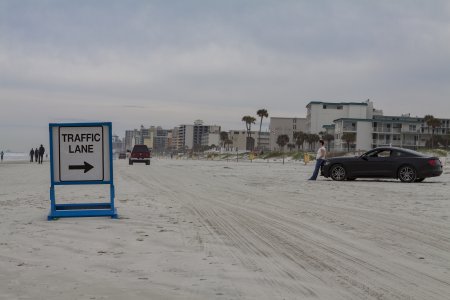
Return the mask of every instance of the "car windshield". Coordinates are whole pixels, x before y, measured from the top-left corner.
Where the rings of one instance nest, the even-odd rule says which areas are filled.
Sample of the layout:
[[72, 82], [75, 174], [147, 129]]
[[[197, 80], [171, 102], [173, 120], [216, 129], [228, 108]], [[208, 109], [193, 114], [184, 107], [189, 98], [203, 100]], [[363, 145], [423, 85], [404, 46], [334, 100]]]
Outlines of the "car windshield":
[[146, 145], [135, 145], [133, 149], [133, 152], [147, 152], [149, 151]]

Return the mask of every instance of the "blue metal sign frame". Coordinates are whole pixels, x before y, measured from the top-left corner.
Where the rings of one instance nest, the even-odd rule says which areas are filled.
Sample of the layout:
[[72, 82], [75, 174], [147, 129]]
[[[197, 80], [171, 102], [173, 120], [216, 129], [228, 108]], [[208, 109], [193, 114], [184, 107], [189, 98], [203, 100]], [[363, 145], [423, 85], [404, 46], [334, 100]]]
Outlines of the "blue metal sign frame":
[[[93, 123], [49, 123], [50, 149], [50, 175], [51, 179], [50, 196], [51, 208], [48, 216], [48, 220], [53, 220], [64, 217], [90, 217], [109, 216], [112, 218], [118, 218], [117, 210], [114, 205], [115, 191], [113, 180], [113, 164], [112, 141], [112, 122], [97, 122]], [[71, 181], [55, 181], [54, 164], [53, 129], [60, 127], [95, 127], [97, 126], [108, 127], [108, 132], [107, 137], [109, 141], [109, 180]], [[100, 203], [73, 203], [57, 204], [56, 199], [55, 186], [60, 185], [85, 185], [88, 184], [110, 184], [110, 202]]]

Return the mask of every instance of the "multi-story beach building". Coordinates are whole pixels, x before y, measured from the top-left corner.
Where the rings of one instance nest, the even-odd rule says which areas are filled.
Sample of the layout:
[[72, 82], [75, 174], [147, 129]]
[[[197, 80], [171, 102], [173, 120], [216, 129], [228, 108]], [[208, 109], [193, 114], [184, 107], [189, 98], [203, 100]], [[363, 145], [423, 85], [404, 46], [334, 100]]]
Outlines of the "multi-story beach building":
[[298, 131], [307, 132], [310, 130], [307, 126], [307, 118], [287, 117], [270, 117], [269, 131], [270, 135], [269, 136], [269, 149], [273, 150], [280, 149], [276, 142], [279, 135], [287, 135], [289, 138], [289, 143], [295, 143], [294, 138], [294, 132], [300, 132]]
[[332, 102], [312, 101], [307, 104], [306, 129], [307, 133], [313, 133], [317, 134], [324, 131], [323, 126], [333, 124], [334, 120], [343, 118], [362, 119], [372, 119], [376, 115], [381, 115], [384, 113], [380, 110], [374, 109], [373, 102], [367, 100], [362, 102]]
[[140, 131], [136, 129], [132, 130], [126, 130], [125, 135], [125, 149], [126, 151], [130, 151], [133, 149], [134, 145], [142, 143], [141, 142], [141, 138]]
[[[433, 130], [425, 121], [423, 117], [412, 117], [408, 114], [400, 116], [384, 116], [383, 111], [374, 108], [373, 102], [369, 100], [361, 102], [331, 102], [313, 101], [308, 103], [306, 119], [298, 118], [270, 118], [270, 146], [272, 150], [277, 149], [276, 140], [279, 135], [287, 134], [292, 142], [294, 132], [299, 131], [316, 134], [331, 134], [335, 138], [330, 143], [331, 149], [338, 150], [346, 150], [349, 145], [352, 150], [367, 150], [375, 147], [388, 145], [415, 149], [426, 146], [433, 134], [437, 136], [436, 141], [448, 141], [450, 137], [450, 119], [439, 118], [441, 124]], [[343, 138], [346, 133], [352, 133], [355, 137], [355, 141], [347, 145], [347, 141]]]
[[[251, 149], [247, 149], [249, 145], [248, 146], [247, 139], [247, 131], [243, 130], [232, 130], [228, 132], [229, 138], [232, 142], [232, 147], [236, 152], [236, 150], [241, 151], [249, 150]], [[255, 142], [257, 139], [258, 131], [250, 131], [251, 137]], [[257, 144], [255, 143], [253, 148], [257, 148]]]
[[[220, 137], [220, 126], [214, 125], [203, 125], [203, 122], [200, 120], [196, 120], [193, 125], [185, 125], [187, 124], [180, 125], [173, 130], [177, 133], [173, 136], [177, 138], [175, 142], [177, 152], [178, 151], [182, 151], [191, 150], [195, 147], [199, 147], [206, 144], [202, 144], [202, 138], [204, 143], [208, 142], [208, 146], [213, 145], [211, 136], [211, 144], [209, 141], [209, 134], [216, 134]], [[204, 135], [208, 135], [208, 137], [203, 138]]]
[[112, 148], [114, 153], [116, 153], [124, 151], [124, 143], [119, 137], [119, 136], [114, 134], [112, 137]]
[[271, 136], [270, 131], [262, 131], [259, 136], [259, 132], [256, 133], [256, 143], [257, 149], [261, 151], [265, 151], [270, 150], [270, 140]]

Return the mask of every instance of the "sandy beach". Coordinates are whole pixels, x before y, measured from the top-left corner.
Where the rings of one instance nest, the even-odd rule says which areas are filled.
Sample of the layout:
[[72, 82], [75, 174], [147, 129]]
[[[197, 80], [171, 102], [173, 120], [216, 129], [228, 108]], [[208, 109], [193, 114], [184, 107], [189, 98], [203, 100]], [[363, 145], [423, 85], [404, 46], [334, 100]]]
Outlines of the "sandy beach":
[[[216, 161], [153, 159], [150, 166], [140, 164], [129, 166], [125, 159], [113, 162], [119, 219], [101, 218], [67, 218], [47, 222], [49, 207], [49, 162], [39, 165], [26, 162], [8, 162], [0, 165], [0, 299], [296, 299], [448, 299], [450, 292], [450, 172], [447, 165], [442, 176], [426, 179], [423, 183], [406, 184], [393, 180], [359, 180], [351, 182], [335, 182], [321, 178], [314, 183], [306, 180], [313, 170], [313, 164], [269, 162]], [[108, 199], [108, 189], [103, 186], [61, 186], [56, 190], [59, 202], [96, 202]]]

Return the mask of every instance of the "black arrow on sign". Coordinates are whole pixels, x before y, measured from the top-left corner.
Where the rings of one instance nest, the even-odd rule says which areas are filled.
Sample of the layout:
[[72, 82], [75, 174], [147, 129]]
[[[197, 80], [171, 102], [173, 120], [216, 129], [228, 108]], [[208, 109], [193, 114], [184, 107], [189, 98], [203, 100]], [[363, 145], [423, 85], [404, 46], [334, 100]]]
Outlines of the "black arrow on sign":
[[86, 162], [84, 162], [84, 165], [69, 165], [69, 169], [74, 170], [83, 170], [84, 168], [84, 173], [86, 173], [93, 168], [93, 166]]

